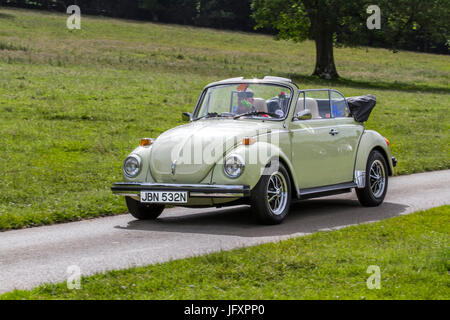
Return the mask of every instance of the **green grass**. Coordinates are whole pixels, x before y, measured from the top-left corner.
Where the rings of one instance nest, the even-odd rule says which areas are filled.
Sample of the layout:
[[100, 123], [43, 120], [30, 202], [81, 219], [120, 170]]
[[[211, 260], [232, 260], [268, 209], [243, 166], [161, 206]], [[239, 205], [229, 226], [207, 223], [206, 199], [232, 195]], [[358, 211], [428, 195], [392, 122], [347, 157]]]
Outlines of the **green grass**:
[[[1, 299], [210, 299], [450, 299], [450, 205], [426, 211], [390, 219], [378, 223], [355, 226], [331, 232], [321, 232], [306, 237], [187, 259], [156, 265], [106, 273], [82, 278], [80, 290], [68, 290], [65, 283], [42, 286], [31, 291], [16, 291], [2, 295]], [[369, 290], [366, 283], [370, 275], [366, 272], [369, 266], [379, 266], [381, 273], [381, 289]]]
[[367, 126], [391, 138], [393, 152], [400, 160], [397, 174], [403, 174], [450, 168], [449, 144], [450, 56], [400, 52], [395, 54], [383, 49], [336, 49], [336, 60], [342, 80], [332, 82], [310, 77], [314, 64], [315, 53], [312, 41], [298, 44], [285, 41], [274, 41], [270, 36], [82, 16], [82, 30], [69, 31], [65, 28], [67, 15], [0, 8], [0, 230], [4, 230], [116, 214], [126, 211], [123, 199], [111, 195], [109, 188], [112, 182], [121, 180], [121, 164], [126, 155], [136, 146], [141, 137], [156, 137], [164, 131], [179, 124], [181, 111], [191, 111], [202, 88], [210, 82], [233, 76], [260, 77], [268, 74], [291, 77], [303, 88], [334, 87], [349, 96], [371, 93], [378, 97], [379, 104]]

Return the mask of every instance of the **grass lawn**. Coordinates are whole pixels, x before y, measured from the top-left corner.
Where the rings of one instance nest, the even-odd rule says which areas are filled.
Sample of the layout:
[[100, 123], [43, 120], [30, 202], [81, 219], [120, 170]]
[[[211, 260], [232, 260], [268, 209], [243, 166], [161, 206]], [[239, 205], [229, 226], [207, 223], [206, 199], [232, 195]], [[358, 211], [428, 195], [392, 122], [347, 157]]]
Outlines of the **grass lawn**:
[[[46, 285], [30, 291], [17, 291], [3, 295], [0, 299], [206, 299], [394, 299], [450, 299], [450, 205], [426, 211], [390, 219], [378, 223], [355, 226], [332, 232], [322, 232], [296, 239], [214, 254], [156, 265], [106, 273], [81, 279], [81, 290], [68, 290], [65, 283], [54, 285]], [[367, 272], [369, 266], [379, 266], [381, 273], [381, 288], [370, 290], [367, 286], [367, 279], [371, 276]]]
[[142, 137], [157, 137], [160, 133], [181, 123], [180, 112], [192, 110], [201, 89], [210, 82], [233, 76], [259, 77], [270, 74], [291, 77], [303, 88], [334, 87], [349, 96], [371, 93], [378, 97], [379, 104], [367, 126], [391, 139], [393, 152], [400, 160], [397, 175], [450, 168], [450, 117], [448, 112], [450, 104], [450, 56], [402, 52], [394, 54], [386, 49], [336, 48], [336, 60], [342, 80], [330, 82], [311, 77], [315, 56], [314, 44], [310, 42], [298, 44], [285, 41], [276, 41], [270, 36], [167, 25], [88, 17], [82, 17], [82, 30], [69, 31], [65, 26], [67, 15], [0, 8], [0, 230], [19, 228], [121, 213], [126, 211], [123, 199], [112, 195], [109, 188], [112, 182], [120, 181], [122, 161]]

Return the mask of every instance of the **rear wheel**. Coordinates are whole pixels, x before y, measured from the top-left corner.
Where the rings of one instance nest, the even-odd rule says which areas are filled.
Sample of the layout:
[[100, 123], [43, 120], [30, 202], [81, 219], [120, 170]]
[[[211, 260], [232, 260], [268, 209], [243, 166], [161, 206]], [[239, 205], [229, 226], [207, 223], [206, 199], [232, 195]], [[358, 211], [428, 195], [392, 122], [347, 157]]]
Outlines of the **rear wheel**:
[[368, 207], [375, 207], [381, 205], [383, 202], [387, 193], [388, 185], [388, 171], [386, 161], [383, 155], [378, 151], [373, 151], [370, 155], [367, 165], [366, 172], [366, 184], [365, 188], [361, 189], [355, 189], [359, 200], [362, 205]]
[[261, 223], [270, 225], [279, 224], [285, 219], [290, 210], [291, 198], [291, 183], [289, 175], [283, 164], [276, 162], [272, 162], [270, 167], [266, 171], [256, 186], [252, 191], [251, 196], [251, 207], [254, 214]]
[[154, 220], [158, 218], [162, 213], [165, 208], [165, 205], [151, 204], [143, 204], [129, 197], [126, 197], [126, 203], [129, 211], [131, 215], [137, 219], [142, 220]]

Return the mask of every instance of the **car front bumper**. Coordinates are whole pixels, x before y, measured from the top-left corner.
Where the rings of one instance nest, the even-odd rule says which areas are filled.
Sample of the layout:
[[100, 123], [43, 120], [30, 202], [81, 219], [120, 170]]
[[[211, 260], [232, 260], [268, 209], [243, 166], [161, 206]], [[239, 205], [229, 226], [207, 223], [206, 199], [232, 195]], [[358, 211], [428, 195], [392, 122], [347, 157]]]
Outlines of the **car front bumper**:
[[242, 185], [232, 185], [186, 184], [149, 183], [136, 183], [125, 182], [121, 183], [115, 183], [111, 188], [112, 192], [117, 195], [131, 197], [140, 197], [140, 193], [143, 191], [173, 191], [188, 192], [190, 198], [242, 198], [250, 196], [250, 187]]

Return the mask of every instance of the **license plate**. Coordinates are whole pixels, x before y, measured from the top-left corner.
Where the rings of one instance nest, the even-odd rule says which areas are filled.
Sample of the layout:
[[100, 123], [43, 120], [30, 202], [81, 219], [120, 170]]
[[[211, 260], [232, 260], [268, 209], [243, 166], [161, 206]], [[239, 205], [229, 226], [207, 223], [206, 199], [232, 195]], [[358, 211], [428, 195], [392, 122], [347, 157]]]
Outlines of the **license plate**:
[[154, 203], [175, 204], [183, 204], [188, 202], [188, 192], [154, 191], [142, 191], [141, 194], [141, 203]]

